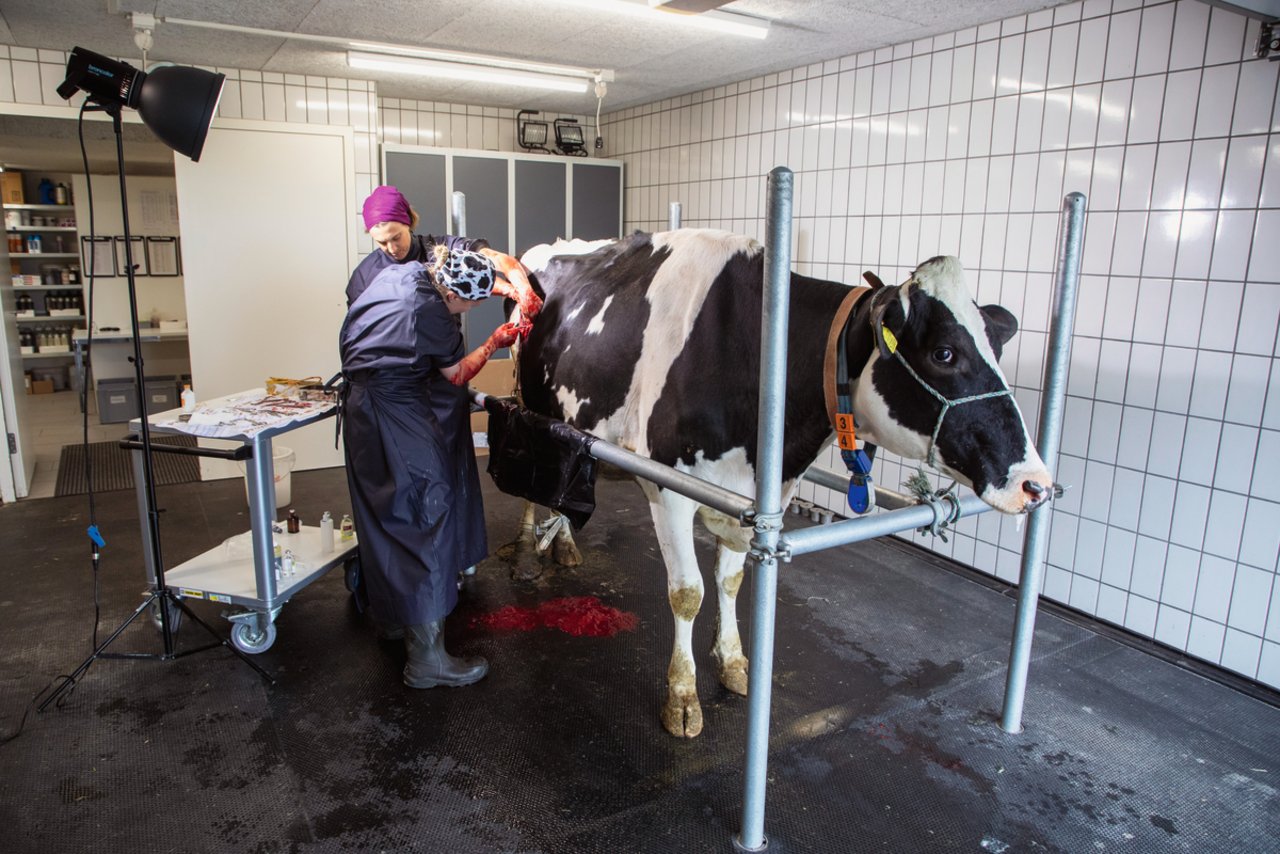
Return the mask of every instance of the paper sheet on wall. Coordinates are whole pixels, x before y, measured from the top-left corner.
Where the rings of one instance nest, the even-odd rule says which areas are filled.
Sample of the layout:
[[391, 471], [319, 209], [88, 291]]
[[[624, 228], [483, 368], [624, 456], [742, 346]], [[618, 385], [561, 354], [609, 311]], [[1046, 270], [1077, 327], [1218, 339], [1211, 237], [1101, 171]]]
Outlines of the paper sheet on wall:
[[249, 438], [266, 429], [286, 427], [296, 422], [311, 420], [334, 409], [335, 403], [328, 401], [310, 401], [267, 395], [264, 389], [255, 389], [250, 391], [213, 400], [196, 406], [195, 411], [189, 414], [174, 410], [153, 416], [151, 424], [167, 432], [177, 432], [210, 438]]
[[176, 232], [178, 228], [178, 209], [176, 192], [161, 190], [145, 190], [140, 193], [141, 221], [141, 229], [145, 231]]

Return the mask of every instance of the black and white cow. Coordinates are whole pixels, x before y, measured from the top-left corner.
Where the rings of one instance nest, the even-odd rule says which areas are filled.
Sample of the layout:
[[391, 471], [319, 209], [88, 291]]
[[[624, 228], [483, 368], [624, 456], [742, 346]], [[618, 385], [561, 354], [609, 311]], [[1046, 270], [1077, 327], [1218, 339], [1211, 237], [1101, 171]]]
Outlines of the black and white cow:
[[[754, 495], [764, 248], [754, 240], [722, 231], [686, 229], [591, 243], [576, 241], [532, 248], [523, 258], [544, 294], [545, 304], [517, 358], [524, 406], [562, 420], [608, 441], [747, 496]], [[955, 258], [939, 257], [922, 263], [907, 282], [862, 298], [850, 315], [846, 342], [860, 437], [901, 456], [918, 459], [935, 456], [937, 468], [970, 487], [990, 505], [1009, 514], [1029, 511], [1047, 498], [1052, 479], [1028, 437], [1013, 396], [1005, 394], [951, 407], [935, 442], [932, 438], [943, 406], [924, 384], [951, 401], [1007, 388], [996, 359], [1016, 330], [1016, 320], [1000, 306], [976, 306]], [[695, 737], [703, 727], [691, 643], [693, 624], [705, 592], [694, 551], [693, 522], [697, 515], [719, 541], [715, 571], [720, 616], [713, 649], [722, 685], [741, 695], [747, 691], [747, 666], [738, 631], [734, 605], [752, 532], [730, 517], [642, 480], [667, 569], [669, 600], [676, 622], [662, 722], [673, 735]], [[829, 327], [848, 286], [792, 274], [783, 469], [784, 507], [804, 471], [834, 437], [824, 400], [823, 363]], [[876, 345], [873, 331], [884, 327], [896, 338], [899, 359]]]

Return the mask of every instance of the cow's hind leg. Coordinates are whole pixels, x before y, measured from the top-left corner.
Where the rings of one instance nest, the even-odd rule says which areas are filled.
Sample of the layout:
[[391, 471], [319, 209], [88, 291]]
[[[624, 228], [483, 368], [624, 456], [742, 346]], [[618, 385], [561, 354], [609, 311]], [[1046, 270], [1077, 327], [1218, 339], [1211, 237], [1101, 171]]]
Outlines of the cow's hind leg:
[[712, 651], [718, 663], [720, 683], [731, 692], [746, 696], [748, 689], [748, 661], [743, 653], [736, 615], [736, 597], [743, 580], [746, 553], [728, 548], [722, 541], [717, 549], [716, 578], [718, 600], [716, 637]]
[[696, 506], [692, 500], [668, 490], [660, 490], [651, 483], [641, 482], [649, 499], [655, 530], [667, 570], [669, 603], [673, 613], [675, 628], [675, 640], [669, 665], [667, 695], [661, 714], [663, 725], [672, 734], [679, 737], [696, 737], [704, 725], [696, 687], [696, 671], [692, 651], [692, 632], [694, 619], [699, 611], [703, 595], [703, 582], [696, 562], [692, 527]]
[[536, 551], [535, 514], [535, 504], [525, 500], [518, 532], [515, 540], [498, 551], [499, 556], [510, 563], [512, 576], [518, 580], [531, 580], [538, 577], [543, 570]]

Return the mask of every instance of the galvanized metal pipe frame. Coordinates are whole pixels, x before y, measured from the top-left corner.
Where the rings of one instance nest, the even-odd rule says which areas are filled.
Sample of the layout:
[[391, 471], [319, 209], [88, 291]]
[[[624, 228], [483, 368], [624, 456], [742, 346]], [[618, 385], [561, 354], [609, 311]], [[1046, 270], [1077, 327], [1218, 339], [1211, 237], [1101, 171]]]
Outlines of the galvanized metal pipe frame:
[[769, 176], [764, 264], [765, 276], [762, 300], [760, 384], [757, 445], [756, 486], [757, 509], [750, 558], [755, 565], [752, 577], [753, 607], [749, 660], [749, 684], [742, 824], [734, 845], [742, 851], [759, 851], [768, 845], [762, 829], [766, 788], [777, 584], [778, 546], [782, 525], [781, 493], [789, 297], [793, 173], [785, 167], [775, 167]]
[[[1063, 204], [1064, 231], [1060, 239], [1054, 315], [1051, 324], [1038, 435], [1038, 451], [1051, 473], [1056, 469], [1059, 448], [1082, 250], [1086, 197], [1075, 191], [1065, 197]], [[1008, 733], [1020, 732], [1036, 613], [1049, 537], [1050, 517], [1047, 510], [1032, 514], [1025, 537], [1021, 563], [1019, 596], [1010, 656], [1001, 726]]]
[[[742, 826], [732, 841], [736, 850], [758, 852], [768, 849], [763, 824], [766, 784], [778, 559], [933, 525], [944, 513], [942, 504], [921, 504], [909, 496], [876, 486], [877, 505], [887, 512], [782, 534], [781, 471], [789, 294], [793, 173], [783, 166], [770, 171], [765, 253], [756, 496], [754, 501], [598, 439], [589, 448], [592, 456], [755, 526], [750, 556], [754, 564], [748, 711]], [[1063, 201], [1068, 221], [1061, 254], [1057, 304], [1053, 320], [1040, 428], [1040, 454], [1051, 470], [1056, 461], [1081, 249], [1084, 196], [1073, 192]], [[1022, 592], [1014, 638], [1014, 655], [1021, 664], [1021, 677], [1010, 666], [1010, 688], [1006, 695], [1006, 722], [1015, 692], [1019, 720], [1038, 589], [1038, 578], [1047, 536], [1037, 533], [1047, 526], [1047, 515], [1033, 513], [1024, 554]], [[946, 512], [957, 519], [990, 511], [991, 507], [970, 493]], [[806, 479], [843, 492], [848, 482], [835, 473], [814, 466], [805, 475]], [[679, 226], [679, 203], [671, 203], [671, 227]], [[482, 406], [487, 395], [473, 392], [472, 398]]]
[[670, 230], [676, 230], [681, 228], [682, 220], [682, 204], [678, 201], [674, 201], [669, 203], [669, 221], [668, 225]]

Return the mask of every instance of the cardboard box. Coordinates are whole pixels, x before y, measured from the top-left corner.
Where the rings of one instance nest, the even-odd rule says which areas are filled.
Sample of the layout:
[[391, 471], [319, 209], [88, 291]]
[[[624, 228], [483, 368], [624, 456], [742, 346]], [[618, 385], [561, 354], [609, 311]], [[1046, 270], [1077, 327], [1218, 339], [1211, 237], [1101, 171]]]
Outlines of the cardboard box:
[[0, 203], [7, 204], [25, 204], [22, 173], [6, 171], [0, 173]]
[[504, 359], [492, 359], [485, 364], [469, 384], [473, 390], [497, 396], [506, 396], [514, 393], [515, 385], [515, 361], [509, 358]]
[[[515, 384], [515, 361], [509, 358], [504, 359], [493, 359], [487, 362], [469, 384], [473, 390], [496, 396], [508, 396], [514, 394]], [[489, 417], [487, 412], [471, 413], [471, 427], [473, 434], [487, 434]], [[479, 447], [477, 442], [476, 452], [478, 456], [488, 455], [488, 447]]]
[[34, 380], [31, 382], [30, 391], [31, 394], [52, 394], [54, 391], [54, 384], [52, 380], [46, 379], [41, 380]]

